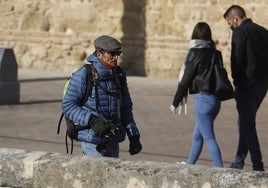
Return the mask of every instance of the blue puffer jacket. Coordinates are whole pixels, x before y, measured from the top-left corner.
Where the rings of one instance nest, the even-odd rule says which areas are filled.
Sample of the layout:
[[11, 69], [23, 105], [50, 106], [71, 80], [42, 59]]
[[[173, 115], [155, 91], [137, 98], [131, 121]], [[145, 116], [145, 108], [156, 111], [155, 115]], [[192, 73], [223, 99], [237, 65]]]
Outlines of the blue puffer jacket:
[[[86, 92], [86, 86], [87, 70], [85, 66], [77, 70], [72, 76], [69, 83], [68, 88], [64, 97], [62, 104], [62, 110], [65, 116], [69, 119], [78, 124], [83, 126], [87, 126], [91, 117], [94, 116], [100, 117], [103, 116], [109, 120], [116, 120], [118, 117], [118, 88], [115, 83], [114, 80], [115, 77], [111, 70], [102, 65], [99, 61], [95, 54], [91, 54], [88, 58], [88, 61], [95, 67], [98, 74], [98, 79], [100, 79], [97, 89], [93, 87], [91, 95], [84, 106], [79, 106], [79, 104]], [[139, 136], [139, 132], [137, 127], [133, 118], [132, 107], [132, 103], [127, 84], [126, 79], [126, 74], [122, 71], [120, 75], [124, 81], [124, 85], [121, 85], [123, 93], [121, 96], [121, 112], [120, 116], [123, 129], [122, 134], [117, 137], [115, 141], [120, 142], [125, 139], [125, 135], [127, 132], [128, 137]], [[96, 135], [92, 129], [88, 129], [79, 131], [78, 138], [80, 141], [87, 142], [97, 144], [100, 142], [101, 138]], [[100, 99], [99, 100], [98, 106], [100, 114], [96, 111], [96, 98]], [[96, 95], [96, 90], [98, 93], [98, 98]]]

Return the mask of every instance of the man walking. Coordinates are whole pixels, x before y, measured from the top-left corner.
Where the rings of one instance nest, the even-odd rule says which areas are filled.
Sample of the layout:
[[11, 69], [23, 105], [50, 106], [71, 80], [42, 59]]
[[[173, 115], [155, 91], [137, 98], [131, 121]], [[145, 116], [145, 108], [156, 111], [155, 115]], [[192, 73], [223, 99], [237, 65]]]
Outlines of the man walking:
[[245, 159], [249, 150], [254, 171], [264, 171], [264, 166], [262, 160], [262, 156], [256, 129], [256, 114], [267, 92], [268, 86], [268, 55], [267, 51], [268, 43], [268, 31], [261, 26], [254, 23], [251, 19], [246, 17], [245, 9], [237, 5], [233, 5], [227, 9], [223, 16], [232, 29], [231, 60], [231, 66], [233, 82], [235, 87], [235, 95], [236, 105], [239, 117], [238, 116], [239, 139], [237, 151], [235, 159], [230, 168], [236, 168], [243, 169]]

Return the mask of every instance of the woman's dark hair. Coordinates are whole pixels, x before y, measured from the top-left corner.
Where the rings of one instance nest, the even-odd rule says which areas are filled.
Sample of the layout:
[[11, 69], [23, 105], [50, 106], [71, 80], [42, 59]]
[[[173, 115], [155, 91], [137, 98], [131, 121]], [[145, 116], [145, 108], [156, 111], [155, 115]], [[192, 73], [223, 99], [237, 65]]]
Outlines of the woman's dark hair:
[[199, 22], [195, 25], [192, 35], [192, 39], [198, 39], [207, 40], [211, 40], [212, 42], [212, 37], [211, 30], [209, 26], [206, 22]]

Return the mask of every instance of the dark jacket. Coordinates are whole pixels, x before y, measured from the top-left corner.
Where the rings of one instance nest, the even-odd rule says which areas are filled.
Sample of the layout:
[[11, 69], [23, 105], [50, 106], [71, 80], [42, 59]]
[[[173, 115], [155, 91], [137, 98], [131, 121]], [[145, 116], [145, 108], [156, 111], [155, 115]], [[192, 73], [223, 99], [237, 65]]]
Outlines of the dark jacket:
[[253, 23], [251, 19], [247, 19], [242, 22], [240, 26], [234, 29], [232, 35], [231, 64], [232, 76], [237, 90], [242, 89], [247, 87], [255, 83], [260, 82], [267, 81], [268, 79], [268, 31], [264, 28], [254, 23]]
[[192, 48], [190, 49], [185, 63], [186, 63], [186, 67], [182, 79], [179, 83], [177, 91], [174, 97], [173, 104], [173, 106], [178, 107], [179, 104], [187, 93], [188, 89], [190, 94], [194, 94], [200, 92], [200, 91], [213, 93], [215, 89], [215, 84], [213, 83], [211, 63], [212, 61], [212, 56], [214, 52], [216, 54], [215, 58], [222, 58], [221, 52], [215, 49], [215, 48], [212, 44], [210, 47], [204, 48]]

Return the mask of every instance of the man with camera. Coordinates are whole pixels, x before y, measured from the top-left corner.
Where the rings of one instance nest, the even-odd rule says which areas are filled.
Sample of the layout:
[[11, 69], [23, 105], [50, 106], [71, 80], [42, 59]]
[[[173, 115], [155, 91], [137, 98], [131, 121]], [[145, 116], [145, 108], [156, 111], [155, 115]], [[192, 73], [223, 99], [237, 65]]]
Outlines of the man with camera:
[[[62, 103], [63, 112], [66, 117], [80, 126], [89, 126], [90, 128], [78, 131], [78, 140], [81, 142], [82, 150], [85, 155], [94, 156], [119, 157], [119, 143], [124, 141], [126, 133], [129, 139], [129, 152], [132, 156], [142, 151], [142, 146], [140, 142], [140, 134], [133, 117], [132, 108], [132, 102], [127, 84], [125, 72], [120, 67], [117, 63], [118, 58], [121, 54], [122, 50], [122, 45], [118, 40], [106, 35], [102, 35], [94, 40], [95, 51], [87, 58], [92, 70], [92, 74], [88, 73], [87, 68], [82, 67], [75, 72], [72, 76]], [[86, 81], [88, 75], [93, 75], [93, 85], [91, 93], [86, 101], [84, 105], [80, 105], [87, 88]]]

